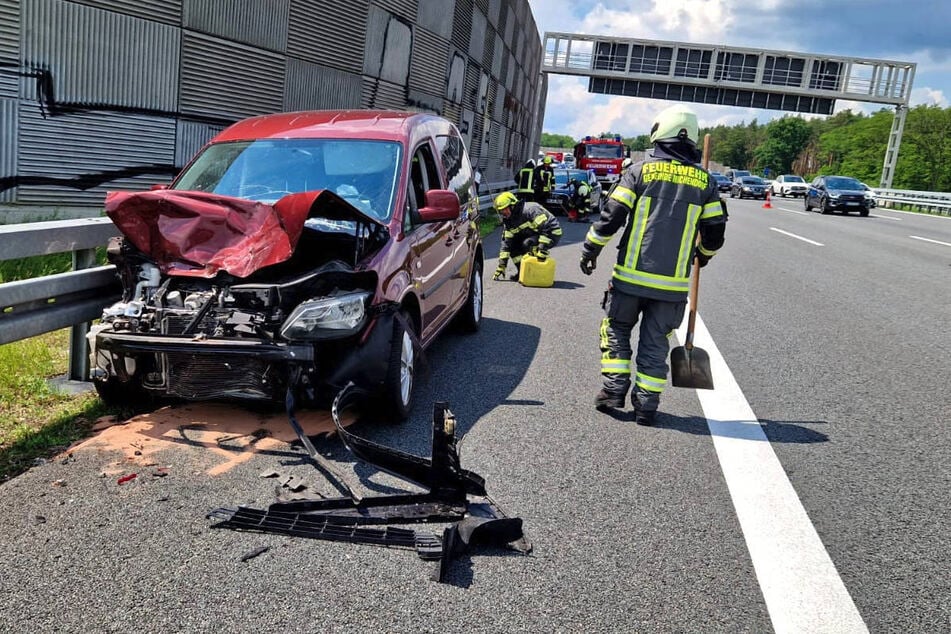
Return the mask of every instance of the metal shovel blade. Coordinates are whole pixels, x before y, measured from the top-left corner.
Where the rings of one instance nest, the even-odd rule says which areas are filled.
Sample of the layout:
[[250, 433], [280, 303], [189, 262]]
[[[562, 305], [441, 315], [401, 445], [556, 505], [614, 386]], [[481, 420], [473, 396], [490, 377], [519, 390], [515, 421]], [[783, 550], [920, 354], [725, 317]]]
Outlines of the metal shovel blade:
[[670, 356], [672, 386], [679, 387], [701, 389], [714, 389], [710, 360], [708, 353], [701, 348], [693, 347], [688, 349], [684, 346], [680, 346], [673, 349]]

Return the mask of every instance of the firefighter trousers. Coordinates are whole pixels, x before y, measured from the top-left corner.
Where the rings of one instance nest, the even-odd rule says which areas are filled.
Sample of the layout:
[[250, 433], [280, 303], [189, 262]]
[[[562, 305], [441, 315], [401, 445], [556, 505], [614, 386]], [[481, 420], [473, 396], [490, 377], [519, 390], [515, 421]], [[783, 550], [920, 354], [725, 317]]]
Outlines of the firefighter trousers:
[[[668, 371], [669, 338], [682, 322], [686, 307], [686, 301], [678, 302], [663, 301], [628, 294], [609, 288], [602, 303], [606, 314], [602, 321], [600, 331], [601, 367], [604, 390], [612, 394], [622, 395], [627, 393], [633, 381], [632, 401], [637, 409], [646, 412], [657, 411], [661, 394], [666, 386]], [[636, 356], [632, 365], [633, 351], [631, 341], [633, 330], [640, 320]]]

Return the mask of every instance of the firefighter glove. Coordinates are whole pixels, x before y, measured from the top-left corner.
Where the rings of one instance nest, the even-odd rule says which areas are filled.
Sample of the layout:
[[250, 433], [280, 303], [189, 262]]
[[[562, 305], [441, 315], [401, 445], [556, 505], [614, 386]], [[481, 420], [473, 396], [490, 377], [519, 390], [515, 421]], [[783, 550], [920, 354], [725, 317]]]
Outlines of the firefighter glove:
[[694, 254], [697, 260], [698, 264], [701, 268], [705, 266], [710, 260], [712, 256], [705, 255], [701, 252], [699, 248], [695, 248]]
[[586, 275], [591, 275], [596, 268], [596, 257], [590, 254], [582, 253], [580, 263], [580, 267], [582, 272]]

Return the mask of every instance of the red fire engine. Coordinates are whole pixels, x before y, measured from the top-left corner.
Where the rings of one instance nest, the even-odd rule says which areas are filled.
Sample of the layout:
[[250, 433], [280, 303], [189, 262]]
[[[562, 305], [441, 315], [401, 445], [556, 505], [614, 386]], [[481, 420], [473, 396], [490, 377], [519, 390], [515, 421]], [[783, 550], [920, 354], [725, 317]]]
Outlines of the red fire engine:
[[598, 137], [586, 136], [584, 140], [575, 145], [574, 150], [577, 169], [593, 169], [599, 182], [605, 186], [605, 190], [619, 180], [623, 159], [631, 155], [629, 148], [623, 144], [620, 136], [608, 137]]

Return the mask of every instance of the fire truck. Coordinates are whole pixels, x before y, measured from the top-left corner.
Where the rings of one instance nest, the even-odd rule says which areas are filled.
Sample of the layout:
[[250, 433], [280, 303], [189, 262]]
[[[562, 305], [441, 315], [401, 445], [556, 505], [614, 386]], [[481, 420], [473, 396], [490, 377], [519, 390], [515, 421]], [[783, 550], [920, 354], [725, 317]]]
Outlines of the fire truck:
[[577, 169], [593, 169], [597, 178], [606, 191], [612, 185], [620, 179], [621, 165], [624, 159], [630, 156], [630, 149], [624, 145], [620, 136], [606, 137], [598, 137], [586, 136], [584, 140], [575, 145], [573, 150]]

